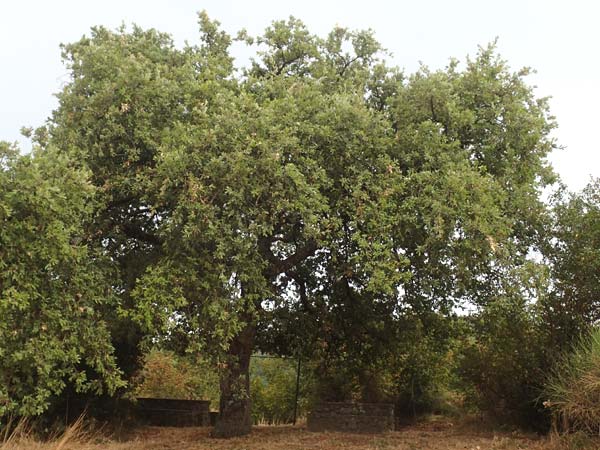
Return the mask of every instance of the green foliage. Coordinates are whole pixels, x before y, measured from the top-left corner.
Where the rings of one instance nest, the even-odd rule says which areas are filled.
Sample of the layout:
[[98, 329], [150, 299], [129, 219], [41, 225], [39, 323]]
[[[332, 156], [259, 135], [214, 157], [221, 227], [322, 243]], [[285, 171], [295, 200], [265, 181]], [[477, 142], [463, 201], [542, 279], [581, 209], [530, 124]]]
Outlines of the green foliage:
[[393, 118], [398, 129], [396, 155], [400, 168], [406, 172], [407, 192], [398, 215], [398, 245], [411, 263], [414, 275], [406, 285], [407, 300], [418, 305], [446, 308], [458, 299], [482, 304], [496, 292], [503, 273], [494, 268], [503, 254], [514, 265], [521, 264], [535, 240], [545, 208], [538, 196], [541, 188], [554, 179], [545, 158], [555, 145], [548, 135], [554, 124], [544, 99], [535, 99], [532, 90], [525, 82], [526, 70], [511, 72], [506, 63], [497, 56], [492, 45], [481, 49], [476, 58], [467, 62], [464, 70], [458, 70], [459, 64], [455, 60], [446, 70], [433, 73], [424, 68], [410, 78], [394, 100]]
[[535, 306], [529, 304], [520, 296], [502, 296], [494, 300], [482, 312], [466, 319], [472, 329], [465, 336], [461, 351], [462, 357], [460, 368], [461, 377], [467, 384], [467, 391], [470, 400], [475, 402], [478, 407], [494, 416], [501, 421], [531, 428], [544, 429], [548, 423], [548, 419], [538, 398], [542, 390], [548, 363], [545, 346], [546, 340], [546, 331]]
[[470, 327], [465, 333], [461, 351], [462, 357], [460, 371], [471, 397], [479, 407], [502, 421], [525, 427], [543, 430], [548, 426], [548, 416], [539, 400], [555, 349], [548, 346], [550, 331], [544, 321], [541, 304], [548, 292], [548, 271], [544, 265], [531, 262], [508, 272], [504, 286], [486, 306], [466, 320]]
[[598, 321], [598, 311], [600, 260], [600, 180], [592, 180], [581, 193], [569, 194], [563, 188], [556, 193], [552, 200], [553, 219], [548, 234], [552, 237], [543, 248], [550, 267], [552, 283], [547, 297], [541, 304], [544, 321], [548, 325], [550, 346], [557, 354], [562, 351], [566, 356], [555, 358], [555, 367], [547, 384], [545, 394], [548, 400], [547, 404], [564, 431], [577, 430], [593, 434], [598, 432], [599, 417], [597, 409], [598, 357], [600, 353], [600, 333], [594, 328], [589, 331]]
[[118, 267], [119, 276], [112, 281], [118, 296], [118, 307], [111, 310], [110, 330], [120, 365], [130, 377], [137, 368], [142, 330], [122, 312], [132, 309], [131, 291], [146, 268], [155, 258], [160, 241], [156, 234], [156, 219], [164, 213], [164, 208], [152, 201], [149, 186], [152, 180], [154, 163], [163, 130], [185, 115], [180, 86], [191, 86], [196, 81], [185, 68], [191, 61], [183, 56], [183, 52], [175, 50], [169, 37], [154, 30], [145, 31], [135, 26], [130, 34], [123, 29], [113, 32], [102, 27], [92, 28], [91, 37], [86, 37], [75, 43], [63, 46], [63, 58], [71, 74], [71, 80], [58, 95], [59, 107], [53, 114], [49, 129], [51, 142], [64, 153], [90, 170], [90, 181], [96, 187], [97, 201], [93, 221], [89, 224], [90, 238], [98, 246], [102, 247]]
[[432, 314], [428, 317], [418, 317], [407, 315], [403, 329], [405, 334], [393, 349], [389, 363], [382, 369], [390, 379], [388, 389], [388, 397], [396, 404], [396, 414], [400, 416], [413, 417], [425, 413], [439, 411], [443, 406], [443, 398], [455, 385], [454, 375], [456, 368], [455, 353], [457, 326], [454, 319], [450, 319], [439, 314]]
[[563, 187], [551, 199], [552, 217], [546, 234], [549, 238], [543, 247], [543, 252], [551, 271], [552, 284], [547, 297], [542, 303], [544, 319], [552, 330], [551, 339], [553, 347], [562, 350], [568, 349], [581, 333], [586, 332], [589, 325], [596, 323], [600, 317], [600, 236], [600, 180], [592, 180], [581, 193], [568, 194]]
[[140, 370], [134, 380], [134, 387], [133, 396], [141, 397], [210, 400], [213, 408], [218, 406], [219, 387], [217, 370], [203, 360], [180, 357], [170, 351], [154, 348], [145, 354]]
[[116, 365], [104, 311], [114, 306], [114, 294], [109, 283], [110, 265], [101, 251], [89, 245], [84, 225], [94, 216], [95, 190], [89, 181], [90, 173], [51, 147], [35, 149], [31, 155], [19, 156], [16, 148], [2, 142], [0, 146], [0, 318], [0, 417], [10, 413], [26, 416], [39, 415], [48, 407], [54, 397], [60, 395], [68, 383], [77, 392], [114, 393], [117, 388], [124, 386], [120, 371]]
[[545, 404], [553, 413], [555, 425], [563, 432], [569, 432], [582, 431], [590, 435], [598, 435], [600, 428], [600, 330], [596, 328], [583, 336], [576, 342], [571, 351], [567, 353], [559, 360], [547, 382], [544, 393]]
[[[293, 419], [296, 396], [297, 366], [297, 361], [289, 359], [267, 358], [256, 356], [252, 358], [250, 371], [251, 375], [251, 382], [250, 386], [252, 403], [252, 416], [255, 423], [267, 423], [272, 424], [291, 423]], [[298, 401], [297, 417], [302, 417], [306, 415], [309, 401], [311, 381], [310, 372], [306, 367], [301, 366], [300, 387]]]

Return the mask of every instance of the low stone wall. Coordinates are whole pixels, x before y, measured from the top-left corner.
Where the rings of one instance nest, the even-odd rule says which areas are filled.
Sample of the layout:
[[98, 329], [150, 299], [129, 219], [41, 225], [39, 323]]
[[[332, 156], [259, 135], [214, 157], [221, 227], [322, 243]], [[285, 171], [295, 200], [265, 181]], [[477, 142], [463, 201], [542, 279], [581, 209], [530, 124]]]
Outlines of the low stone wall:
[[307, 417], [307, 426], [310, 431], [337, 431], [365, 433], [376, 433], [390, 431], [394, 430], [394, 408], [393, 404], [373, 403], [320, 402]]
[[172, 426], [176, 427], [199, 426], [211, 426], [210, 420], [209, 401], [198, 400], [162, 399], [160, 398], [137, 398], [137, 415], [143, 421], [151, 425], [160, 426]]

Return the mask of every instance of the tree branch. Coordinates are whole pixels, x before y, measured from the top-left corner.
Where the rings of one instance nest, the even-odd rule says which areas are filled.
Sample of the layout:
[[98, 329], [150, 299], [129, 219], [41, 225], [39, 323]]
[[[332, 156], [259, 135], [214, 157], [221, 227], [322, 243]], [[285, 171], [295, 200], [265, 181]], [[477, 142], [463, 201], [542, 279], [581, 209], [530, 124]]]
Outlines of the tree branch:
[[281, 273], [287, 272], [305, 259], [313, 254], [318, 248], [317, 242], [313, 239], [311, 239], [302, 247], [293, 254], [284, 259], [281, 259], [274, 255], [270, 248], [275, 239], [273, 236], [267, 237], [259, 238], [258, 243], [259, 250], [263, 256], [268, 260], [269, 266], [267, 269], [267, 276], [273, 277]]
[[129, 223], [125, 223], [120, 227], [126, 236], [130, 238], [139, 240], [149, 244], [156, 245], [161, 245], [163, 241], [160, 237], [154, 234], [145, 231], [139, 227], [137, 227]]

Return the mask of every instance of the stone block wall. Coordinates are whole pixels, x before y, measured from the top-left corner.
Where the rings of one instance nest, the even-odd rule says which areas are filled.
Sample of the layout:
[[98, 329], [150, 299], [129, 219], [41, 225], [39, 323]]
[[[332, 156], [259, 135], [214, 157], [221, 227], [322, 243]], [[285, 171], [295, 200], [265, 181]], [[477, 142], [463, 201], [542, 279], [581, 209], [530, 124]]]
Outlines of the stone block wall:
[[138, 417], [144, 422], [156, 426], [173, 426], [177, 427], [196, 426], [211, 426], [210, 420], [209, 401], [199, 400], [164, 399], [158, 398], [138, 398], [136, 408]]
[[336, 431], [366, 433], [376, 433], [390, 431], [394, 430], [394, 405], [381, 403], [360, 403], [338, 402], [321, 402], [312, 410], [307, 419], [307, 426], [310, 431]]

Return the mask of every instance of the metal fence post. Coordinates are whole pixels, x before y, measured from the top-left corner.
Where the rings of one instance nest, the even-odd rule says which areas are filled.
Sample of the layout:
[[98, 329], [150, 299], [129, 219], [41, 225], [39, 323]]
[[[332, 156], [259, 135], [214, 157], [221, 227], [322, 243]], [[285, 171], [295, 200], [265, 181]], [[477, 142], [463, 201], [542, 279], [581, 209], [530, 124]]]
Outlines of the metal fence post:
[[299, 395], [300, 373], [301, 364], [301, 360], [300, 356], [298, 358], [297, 371], [296, 386], [295, 397], [294, 412], [293, 419], [293, 423], [295, 426], [297, 419], [298, 399]]

